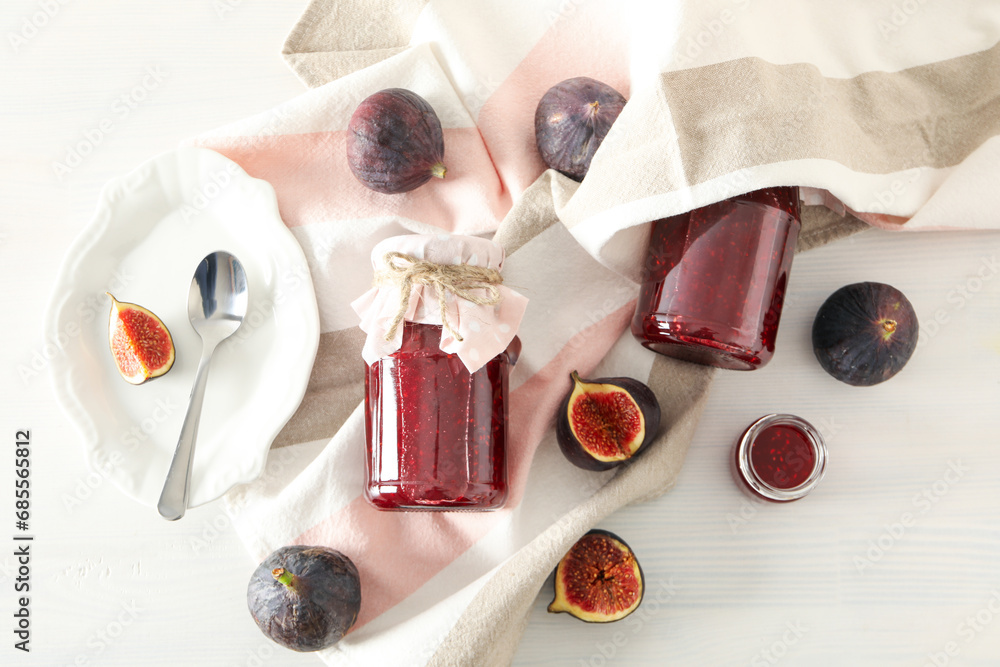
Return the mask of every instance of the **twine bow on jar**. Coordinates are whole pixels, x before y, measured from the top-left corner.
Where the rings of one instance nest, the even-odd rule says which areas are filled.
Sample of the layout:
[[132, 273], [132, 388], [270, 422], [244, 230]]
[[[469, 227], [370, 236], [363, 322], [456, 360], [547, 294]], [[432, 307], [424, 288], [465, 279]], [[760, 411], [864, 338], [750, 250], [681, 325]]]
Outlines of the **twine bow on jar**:
[[398, 287], [400, 294], [399, 306], [392, 324], [384, 336], [385, 341], [392, 341], [408, 309], [412, 290], [415, 285], [433, 286], [438, 298], [442, 326], [458, 341], [463, 341], [462, 337], [449, 323], [446, 314], [447, 307], [446, 292], [474, 304], [494, 306], [500, 303], [502, 296], [499, 286], [503, 281], [501, 274], [495, 269], [467, 264], [440, 264], [420, 259], [398, 251], [390, 251], [383, 255], [384, 268], [376, 272], [374, 282], [376, 286], [393, 285]]

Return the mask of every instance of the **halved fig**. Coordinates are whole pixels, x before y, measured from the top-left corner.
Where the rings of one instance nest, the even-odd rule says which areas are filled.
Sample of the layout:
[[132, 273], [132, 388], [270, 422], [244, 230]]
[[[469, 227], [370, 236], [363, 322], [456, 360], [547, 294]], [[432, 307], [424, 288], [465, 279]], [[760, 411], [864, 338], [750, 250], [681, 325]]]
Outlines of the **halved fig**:
[[562, 403], [557, 419], [557, 437], [560, 447], [567, 459], [579, 467], [590, 470], [606, 470], [621, 464], [635, 455], [655, 437], [660, 421], [660, 407], [655, 395], [646, 385], [632, 378], [617, 377], [585, 380], [575, 370], [571, 374], [573, 387]]
[[626, 99], [617, 91], [607, 84], [588, 77], [577, 77], [562, 81], [549, 89], [542, 97], [536, 109], [535, 122], [536, 143], [541, 156], [546, 165], [577, 181], [582, 181], [598, 148], [625, 105]]
[[425, 183], [433, 177], [444, 178], [446, 169], [442, 162], [444, 153], [443, 132], [439, 118], [428, 102], [410, 90], [394, 88], [377, 92], [362, 101], [353, 114], [349, 122], [347, 138], [347, 156], [350, 169], [362, 184], [380, 193], [391, 194], [407, 192]]
[[822, 367], [836, 379], [854, 386], [871, 386], [885, 381], [897, 374], [907, 363], [917, 344], [919, 329], [917, 317], [911, 303], [898, 289], [886, 284], [874, 282], [860, 282], [842, 287], [829, 296], [818, 311], [813, 324], [812, 339], [815, 354]]
[[109, 321], [109, 339], [111, 351], [119, 373], [129, 383], [137, 385], [149, 380], [163, 375], [171, 368], [175, 358], [175, 351], [171, 336], [167, 328], [157, 316], [145, 308], [132, 303], [118, 301], [109, 292], [112, 302]]
[[550, 613], [566, 612], [583, 621], [600, 623], [617, 621], [629, 615], [639, 607], [644, 594], [644, 576], [638, 561], [630, 547], [619, 537], [611, 532], [595, 529], [582, 536], [560, 561], [554, 575], [555, 598], [547, 608]]

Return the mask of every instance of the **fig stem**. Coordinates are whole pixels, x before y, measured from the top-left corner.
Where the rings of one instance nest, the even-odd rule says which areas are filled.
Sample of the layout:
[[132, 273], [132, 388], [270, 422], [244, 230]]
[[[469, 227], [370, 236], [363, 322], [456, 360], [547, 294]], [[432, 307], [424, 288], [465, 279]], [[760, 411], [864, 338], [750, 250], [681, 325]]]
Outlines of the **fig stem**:
[[443, 179], [445, 177], [447, 170], [445, 166], [440, 161], [431, 166], [431, 172], [432, 176]]
[[296, 579], [295, 575], [280, 567], [273, 569], [271, 573], [276, 580], [288, 588], [294, 590]]

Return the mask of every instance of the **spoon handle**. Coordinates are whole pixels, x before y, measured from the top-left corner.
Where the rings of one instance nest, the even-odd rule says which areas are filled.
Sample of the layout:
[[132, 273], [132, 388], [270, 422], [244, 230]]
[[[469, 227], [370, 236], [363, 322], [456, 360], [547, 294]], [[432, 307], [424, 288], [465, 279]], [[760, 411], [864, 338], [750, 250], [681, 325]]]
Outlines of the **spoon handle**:
[[215, 346], [205, 346], [203, 351], [190, 397], [188, 407], [177, 444], [157, 506], [159, 514], [165, 519], [176, 520], [184, 516], [189, 503], [190, 491], [190, 481], [195, 445], [205, 393], [210, 362]]

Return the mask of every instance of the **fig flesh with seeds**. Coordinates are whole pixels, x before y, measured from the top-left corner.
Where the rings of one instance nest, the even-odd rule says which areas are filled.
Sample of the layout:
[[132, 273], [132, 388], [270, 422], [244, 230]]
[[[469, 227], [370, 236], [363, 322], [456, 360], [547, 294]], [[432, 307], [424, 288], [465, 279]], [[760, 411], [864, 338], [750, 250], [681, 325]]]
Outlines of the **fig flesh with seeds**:
[[874, 282], [862, 282], [844, 286], [831, 294], [818, 311], [813, 324], [812, 341], [815, 354], [821, 365], [832, 377], [854, 386], [871, 386], [885, 381], [897, 374], [906, 364], [912, 355], [918, 340], [919, 326], [916, 314], [908, 299], [897, 289], [887, 284]]
[[554, 599], [548, 607], [550, 613], [566, 612], [583, 621], [603, 623], [616, 621], [626, 617], [638, 608], [643, 598], [645, 585], [643, 572], [631, 548], [619, 537], [611, 532], [595, 529], [580, 538], [558, 564], [554, 577]]
[[336, 644], [351, 628], [357, 619], [361, 603], [361, 585], [357, 568], [349, 558], [340, 552], [326, 547], [294, 545], [280, 548], [267, 557], [255, 570], [248, 584], [247, 601], [251, 615], [264, 634], [277, 643], [292, 650], [303, 652], [322, 650]]
[[442, 126], [437, 115], [428, 102], [414, 92], [398, 87], [377, 92], [362, 101], [350, 118], [346, 140], [348, 164], [352, 172], [361, 183], [376, 192], [391, 194], [408, 192], [424, 184], [433, 177], [444, 178], [446, 169], [443, 163], [444, 147]]
[[589, 169], [593, 156], [624, 107], [626, 100], [618, 91], [606, 84], [588, 77], [577, 77], [562, 81], [551, 88], [543, 95], [536, 109], [535, 120], [536, 143], [541, 156], [546, 165], [577, 181], [582, 181]]
[[134, 303], [120, 302], [109, 293], [112, 303], [109, 320], [109, 342], [112, 355], [119, 373], [127, 382], [137, 385], [163, 375], [172, 367], [175, 357], [175, 351], [171, 335], [159, 317], [147, 309]]
[[660, 406], [654, 393], [644, 384], [632, 378], [619, 377], [584, 380], [575, 370], [571, 375], [573, 386], [560, 407], [556, 427], [557, 440], [563, 453], [569, 461], [581, 468], [598, 471], [613, 468], [632, 458], [653, 440], [658, 430], [660, 421]]

